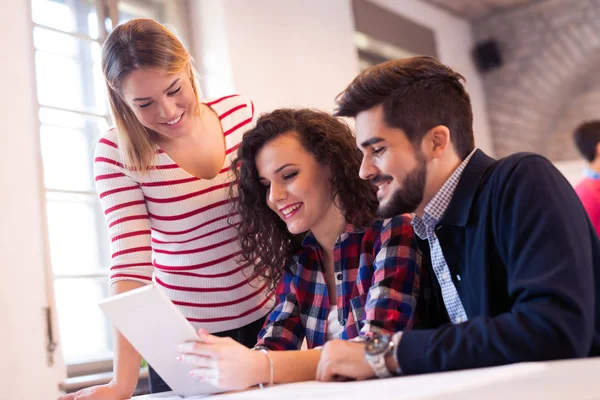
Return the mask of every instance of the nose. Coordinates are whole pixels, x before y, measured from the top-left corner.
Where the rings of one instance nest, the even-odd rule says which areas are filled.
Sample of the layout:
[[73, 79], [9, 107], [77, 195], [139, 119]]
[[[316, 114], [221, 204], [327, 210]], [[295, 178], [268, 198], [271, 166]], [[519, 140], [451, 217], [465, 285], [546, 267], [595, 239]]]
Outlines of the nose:
[[360, 178], [367, 181], [371, 179], [375, 176], [377, 175], [377, 170], [373, 164], [370, 160], [370, 158], [366, 156], [364, 156], [362, 160], [361, 165], [359, 170], [359, 174]]
[[272, 182], [269, 188], [268, 195], [268, 199], [271, 204], [274, 205], [283, 200], [287, 197], [287, 193], [284, 186], [276, 183]]
[[178, 117], [176, 103], [172, 100], [168, 98], [163, 100], [159, 104], [159, 110], [161, 119], [168, 121]]

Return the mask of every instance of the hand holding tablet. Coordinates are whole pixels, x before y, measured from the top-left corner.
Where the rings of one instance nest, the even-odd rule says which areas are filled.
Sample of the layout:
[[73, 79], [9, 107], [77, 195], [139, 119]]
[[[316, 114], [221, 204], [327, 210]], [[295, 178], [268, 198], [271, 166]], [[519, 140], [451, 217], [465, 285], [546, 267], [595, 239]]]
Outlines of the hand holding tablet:
[[179, 355], [178, 346], [185, 342], [199, 340], [198, 336], [194, 328], [165, 294], [153, 286], [146, 286], [111, 297], [101, 302], [100, 307], [107, 317], [113, 324], [172, 389], [178, 395], [189, 396], [222, 392], [223, 390], [214, 385], [204, 382], [199, 382], [189, 375], [190, 366], [176, 360]]

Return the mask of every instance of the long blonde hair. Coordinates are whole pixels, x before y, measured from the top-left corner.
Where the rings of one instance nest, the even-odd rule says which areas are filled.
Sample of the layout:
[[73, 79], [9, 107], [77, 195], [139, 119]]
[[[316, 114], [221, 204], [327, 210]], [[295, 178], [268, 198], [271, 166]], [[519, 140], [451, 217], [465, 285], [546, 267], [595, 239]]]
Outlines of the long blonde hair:
[[161, 24], [151, 19], [140, 18], [129, 21], [116, 27], [107, 38], [102, 48], [102, 69], [106, 83], [113, 121], [117, 129], [120, 150], [125, 165], [129, 168], [141, 171], [147, 171], [151, 166], [156, 154], [157, 133], [147, 128], [138, 120], [133, 111], [125, 102], [121, 95], [121, 85], [128, 74], [137, 69], [143, 69], [171, 74], [178, 73], [185, 70], [190, 78], [197, 105], [195, 114], [199, 114], [199, 92], [197, 87], [196, 76], [191, 57], [181, 42], [171, 31]]

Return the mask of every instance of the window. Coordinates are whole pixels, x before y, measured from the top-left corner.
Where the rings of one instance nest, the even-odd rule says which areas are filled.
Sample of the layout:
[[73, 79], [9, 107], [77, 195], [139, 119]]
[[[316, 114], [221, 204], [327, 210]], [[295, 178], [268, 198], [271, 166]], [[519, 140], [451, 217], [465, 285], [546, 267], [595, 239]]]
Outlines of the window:
[[93, 178], [93, 153], [96, 140], [109, 126], [105, 85], [100, 66], [101, 44], [115, 22], [119, 23], [138, 17], [152, 18], [165, 23], [167, 16], [183, 15], [183, 1], [161, 0], [32, 0], [32, 11], [38, 108], [46, 203], [47, 226], [60, 336], [60, 347], [67, 366], [84, 366], [80, 373], [85, 373], [85, 366], [104, 361], [109, 366], [112, 358], [112, 337], [111, 328], [98, 307], [97, 303], [108, 295], [107, 279], [110, 262], [110, 251], [104, 218], [95, 190]]
[[397, 47], [392, 44], [379, 40], [359, 31], [356, 31], [354, 37], [354, 41], [358, 51], [359, 65], [360, 70], [362, 71], [371, 66], [394, 59], [406, 58], [418, 55]]
[[437, 53], [435, 35], [432, 30], [411, 20], [396, 14], [368, 0], [352, 0], [356, 28], [355, 41], [358, 50], [359, 64], [361, 70], [388, 60], [411, 57], [418, 55], [429, 55], [435, 57]]

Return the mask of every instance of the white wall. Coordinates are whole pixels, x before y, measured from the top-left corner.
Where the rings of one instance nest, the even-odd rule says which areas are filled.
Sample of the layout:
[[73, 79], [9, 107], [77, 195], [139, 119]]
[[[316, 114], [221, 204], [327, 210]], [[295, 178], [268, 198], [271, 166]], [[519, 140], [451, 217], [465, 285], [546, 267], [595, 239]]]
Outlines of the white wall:
[[196, 46], [197, 62], [203, 79], [203, 87], [207, 96], [212, 97], [224, 94], [233, 90], [252, 98], [259, 112], [286, 106], [306, 106], [332, 110], [335, 96], [350, 82], [359, 71], [357, 53], [353, 43], [354, 23], [350, 0], [258, 0], [248, 1], [226, 0], [203, 0], [199, 2], [192, 2], [192, 16]]
[[46, 328], [43, 309], [46, 305], [46, 287], [42, 228], [39, 162], [38, 151], [39, 145], [34, 106], [33, 62], [31, 20], [28, 1], [3, 1], [3, 15], [10, 16], [3, 19], [0, 40], [3, 56], [0, 66], [0, 86], [4, 92], [0, 99], [0, 120], [2, 124], [0, 146], [3, 150], [0, 160], [0, 253], [2, 257], [2, 276], [0, 286], [0, 399], [52, 399], [58, 395], [57, 384], [61, 373], [46, 366], [45, 344]]
[[[308, 106], [331, 110], [334, 105], [334, 98], [359, 72], [356, 48], [353, 41], [354, 23], [351, 0], [259, 0], [247, 1], [225, 0], [191, 1], [191, 16], [194, 39], [198, 66], [203, 79], [203, 87], [207, 96], [212, 97], [234, 91], [250, 96], [260, 112], [284, 106]], [[476, 145], [492, 156], [493, 151], [482, 83], [471, 57], [473, 42], [471, 30], [468, 23], [428, 4], [415, 0], [369, 0], [374, 3], [432, 29], [435, 33], [439, 60], [455, 68], [466, 77], [468, 90], [473, 104]]]
[[454, 68], [466, 78], [467, 82], [466, 87], [470, 95], [474, 114], [474, 129], [476, 146], [490, 155], [494, 154], [485, 101], [483, 83], [472, 58], [471, 52], [474, 46], [474, 40], [469, 23], [427, 3], [415, 0], [368, 0], [374, 3], [412, 20], [434, 31], [436, 39], [438, 58], [441, 62]]
[[576, 159], [578, 160], [564, 161], [554, 162], [555, 167], [564, 175], [571, 185], [576, 186], [583, 177], [583, 170], [589, 166], [586, 160], [582, 159]]

